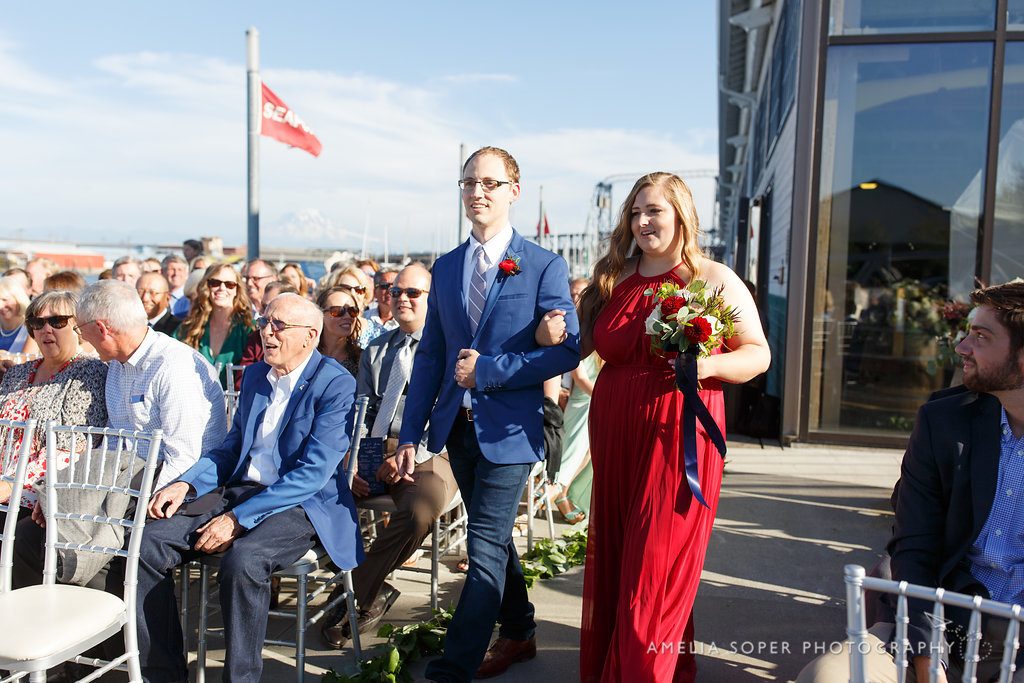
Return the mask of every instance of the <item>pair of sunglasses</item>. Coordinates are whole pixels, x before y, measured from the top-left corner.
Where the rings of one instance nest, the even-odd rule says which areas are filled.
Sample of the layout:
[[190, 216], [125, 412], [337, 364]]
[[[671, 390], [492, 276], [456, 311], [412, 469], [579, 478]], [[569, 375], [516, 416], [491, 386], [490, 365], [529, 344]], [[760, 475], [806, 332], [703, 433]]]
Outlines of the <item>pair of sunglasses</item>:
[[69, 322], [74, 316], [66, 315], [53, 315], [46, 317], [27, 317], [26, 322], [27, 328], [37, 331], [41, 329], [48, 324], [54, 329], [61, 329], [67, 326]]
[[213, 278], [209, 278], [207, 282], [209, 289], [214, 289], [219, 286], [223, 286], [232, 291], [236, 289], [238, 285], [235, 281], [222, 280]]
[[342, 306], [333, 306], [323, 309], [324, 315], [333, 318], [338, 318], [347, 315], [354, 318], [359, 316], [360, 311], [357, 307], [349, 305]]
[[257, 328], [261, 330], [270, 325], [274, 332], [281, 332], [293, 328], [312, 328], [312, 326], [306, 325], [289, 323], [275, 318], [271, 318], [264, 316], [260, 316], [255, 321]]
[[347, 284], [338, 284], [337, 287], [343, 290], [348, 291], [353, 291], [353, 290], [362, 294], [366, 292], [366, 287], [362, 285], [357, 285], [355, 286]]
[[398, 298], [403, 292], [411, 299], [415, 299], [430, 290], [423, 290], [411, 287], [406, 288], [392, 287], [389, 290], [389, 295], [394, 298]]

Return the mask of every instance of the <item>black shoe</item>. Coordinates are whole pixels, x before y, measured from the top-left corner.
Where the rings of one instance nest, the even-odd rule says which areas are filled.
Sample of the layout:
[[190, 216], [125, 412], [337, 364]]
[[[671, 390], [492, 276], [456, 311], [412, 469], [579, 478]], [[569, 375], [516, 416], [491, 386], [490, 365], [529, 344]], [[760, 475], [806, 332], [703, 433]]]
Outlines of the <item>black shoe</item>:
[[357, 622], [358, 629], [361, 634], [372, 632], [397, 600], [401, 593], [388, 583], [384, 583], [381, 590], [371, 605], [369, 609], [359, 611]]
[[[336, 649], [341, 649], [350, 637], [350, 631], [347, 612], [348, 606], [347, 600], [341, 602], [336, 606], [324, 617], [321, 628], [321, 634], [325, 644], [329, 647]], [[344, 586], [338, 586], [329, 597], [328, 603], [339, 595], [344, 594]]]

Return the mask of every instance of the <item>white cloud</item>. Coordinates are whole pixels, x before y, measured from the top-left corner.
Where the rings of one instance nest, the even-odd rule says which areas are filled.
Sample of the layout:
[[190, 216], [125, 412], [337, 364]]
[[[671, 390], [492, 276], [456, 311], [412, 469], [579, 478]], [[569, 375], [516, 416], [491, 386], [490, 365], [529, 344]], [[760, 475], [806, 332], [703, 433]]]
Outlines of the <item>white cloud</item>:
[[[507, 74], [454, 74], [420, 84], [399, 83], [367, 75], [308, 70], [266, 69], [263, 80], [300, 115], [324, 144], [318, 159], [264, 137], [261, 147], [261, 207], [266, 227], [263, 245], [335, 242], [333, 246], [358, 248], [368, 216], [374, 239], [389, 225], [392, 251], [452, 247], [457, 219], [458, 143], [498, 144], [514, 152], [524, 170], [524, 195], [514, 214], [517, 226], [529, 234], [536, 226], [538, 190], [542, 183], [551, 226], [562, 233], [584, 228], [595, 183], [608, 175], [656, 169], [715, 168], [713, 135], [698, 129], [680, 138], [647, 130], [576, 128], [522, 132], [474, 115], [453, 103], [447, 87], [481, 81], [516, 82]], [[95, 72], [86, 80], [65, 82], [37, 73], [9, 42], [0, 45], [0, 143], [9, 161], [0, 171], [0, 185], [8, 189], [0, 233], [62, 231], [64, 237], [170, 242], [199, 235], [221, 235], [227, 245], [245, 241], [245, 65], [196, 55], [145, 52], [102, 56], [93, 61]], [[710, 218], [709, 191], [693, 184], [705, 225]], [[628, 192], [628, 185], [615, 193], [616, 202]]]

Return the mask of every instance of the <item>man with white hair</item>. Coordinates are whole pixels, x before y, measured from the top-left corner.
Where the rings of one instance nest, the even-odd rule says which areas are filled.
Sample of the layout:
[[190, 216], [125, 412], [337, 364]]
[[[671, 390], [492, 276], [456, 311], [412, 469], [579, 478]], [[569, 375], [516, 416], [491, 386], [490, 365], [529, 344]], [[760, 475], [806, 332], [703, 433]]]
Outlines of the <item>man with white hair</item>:
[[160, 469], [155, 486], [162, 486], [175, 479], [194, 464], [201, 454], [221, 444], [227, 431], [224, 397], [214, 369], [195, 349], [149, 328], [146, 311], [134, 287], [118, 280], [106, 280], [95, 283], [83, 291], [76, 309], [77, 328], [83, 339], [94, 347], [102, 360], [108, 362], [106, 397], [109, 424], [111, 428], [134, 430], [163, 430], [160, 458]]
[[[137, 610], [139, 649], [144, 678], [148, 681], [187, 681], [186, 659], [175, 605], [173, 568], [205, 554], [223, 553], [219, 569], [220, 598], [226, 637], [226, 681], [260, 681], [272, 573], [297, 561], [319, 540], [337, 566], [350, 570], [363, 559], [362, 546], [353, 498], [340, 463], [349, 446], [350, 415], [354, 401], [355, 379], [335, 361], [316, 351], [324, 320], [319, 308], [296, 294], [282, 294], [271, 301], [257, 322], [265, 350], [264, 360], [249, 366], [243, 375], [240, 399], [229, 434], [221, 445], [205, 453], [193, 467], [153, 496], [140, 556]], [[198, 498], [184, 505], [189, 494]]]

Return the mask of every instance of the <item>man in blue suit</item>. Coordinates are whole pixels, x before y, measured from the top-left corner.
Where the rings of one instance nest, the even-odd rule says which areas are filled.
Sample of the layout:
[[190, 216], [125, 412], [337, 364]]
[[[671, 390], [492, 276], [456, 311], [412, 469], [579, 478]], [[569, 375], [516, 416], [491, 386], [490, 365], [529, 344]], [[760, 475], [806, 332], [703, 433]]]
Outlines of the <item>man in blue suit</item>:
[[[188, 680], [180, 625], [175, 608], [172, 568], [206, 553], [224, 553], [219, 569], [220, 599], [225, 626], [227, 680], [257, 682], [260, 678], [272, 573], [298, 559], [319, 541], [339, 568], [352, 569], [363, 557], [354, 502], [340, 463], [349, 445], [349, 427], [356, 380], [335, 361], [320, 354], [316, 348], [322, 329], [322, 314], [314, 304], [294, 294], [283, 294], [272, 301], [258, 321], [265, 352], [264, 361], [249, 366], [243, 376], [239, 406], [224, 444], [204, 454], [188, 471], [153, 496], [148, 513], [155, 520], [147, 525], [141, 551], [137, 609], [140, 657], [145, 680], [159, 682]], [[189, 493], [198, 497], [186, 504]]]
[[[429, 418], [428, 451], [439, 452], [447, 447], [453, 472], [469, 511], [469, 573], [447, 636], [444, 656], [428, 665], [426, 677], [437, 682], [462, 681], [497, 675], [514, 663], [536, 656], [534, 609], [530, 603], [511, 532], [531, 466], [543, 459], [543, 381], [575, 368], [579, 362], [579, 327], [569, 290], [567, 265], [562, 258], [523, 239], [511, 226], [508, 212], [520, 193], [518, 164], [505, 150], [485, 146], [467, 160], [460, 183], [464, 207], [473, 227], [470, 239], [435, 262], [423, 336], [417, 350], [399, 438], [396, 481], [413, 473], [416, 449]], [[566, 342], [541, 349], [533, 338], [540, 319], [553, 308], [566, 311]], [[487, 647], [495, 622], [500, 623], [499, 637], [489, 651]]]

